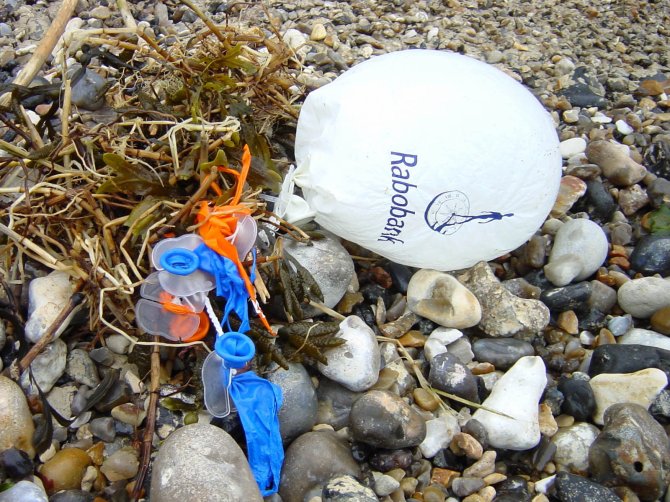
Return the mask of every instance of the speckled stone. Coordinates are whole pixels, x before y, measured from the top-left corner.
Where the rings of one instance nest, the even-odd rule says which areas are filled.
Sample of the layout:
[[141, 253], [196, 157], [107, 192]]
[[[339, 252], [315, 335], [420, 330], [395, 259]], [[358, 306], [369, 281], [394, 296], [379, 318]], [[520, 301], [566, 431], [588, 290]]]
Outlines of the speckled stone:
[[0, 375], [0, 451], [15, 447], [26, 452], [31, 458], [36, 454], [32, 443], [34, 431], [34, 427], [31, 413], [24, 394], [20, 387], [10, 379]]
[[664, 276], [670, 273], [670, 236], [665, 234], [651, 234], [643, 237], [639, 239], [630, 258], [631, 267], [635, 270], [644, 274], [660, 274]]

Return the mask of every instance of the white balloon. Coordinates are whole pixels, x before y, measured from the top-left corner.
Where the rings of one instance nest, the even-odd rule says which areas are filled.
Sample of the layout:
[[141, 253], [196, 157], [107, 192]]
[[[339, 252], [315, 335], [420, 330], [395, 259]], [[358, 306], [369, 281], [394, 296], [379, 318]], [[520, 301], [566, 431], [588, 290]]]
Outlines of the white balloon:
[[468, 267], [481, 260], [494, 259], [522, 245], [541, 226], [556, 199], [561, 175], [561, 160], [558, 139], [551, 117], [527, 89], [494, 67], [459, 54], [426, 50], [407, 50], [376, 57], [350, 69], [332, 83], [310, 93], [300, 112], [296, 138], [297, 169], [294, 177], [319, 224], [330, 231], [394, 261], [416, 267], [451, 270]]

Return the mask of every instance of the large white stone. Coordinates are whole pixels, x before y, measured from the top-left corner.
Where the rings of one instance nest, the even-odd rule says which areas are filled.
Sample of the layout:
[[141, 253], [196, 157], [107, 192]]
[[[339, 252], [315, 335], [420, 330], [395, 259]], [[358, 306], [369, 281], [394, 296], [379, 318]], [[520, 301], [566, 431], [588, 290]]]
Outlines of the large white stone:
[[639, 318], [649, 318], [655, 312], [661, 308], [670, 305], [670, 280], [653, 277], [642, 277], [624, 283], [619, 289], [617, 294], [619, 306], [627, 313]]
[[537, 445], [540, 440], [540, 429], [538, 417], [538, 404], [546, 385], [546, 368], [541, 358], [537, 356], [528, 356], [520, 358], [497, 382], [488, 397], [482, 405], [486, 408], [500, 412], [510, 417], [505, 416], [482, 409], [478, 409], [472, 417], [479, 421], [487, 431], [490, 445], [494, 447], [515, 450], [527, 450]]
[[408, 285], [407, 296], [408, 308], [413, 312], [429, 319], [443, 326], [451, 328], [467, 328], [477, 325], [481, 318], [481, 308], [476, 296], [465, 287], [454, 277], [446, 273], [428, 269], [421, 269], [413, 275]]
[[607, 257], [608, 249], [607, 237], [599, 225], [587, 219], [575, 219], [566, 223], [561, 227], [556, 235], [549, 259], [549, 263], [544, 268], [546, 277], [556, 286], [564, 286], [574, 281], [580, 281], [586, 279], [597, 271]]
[[380, 350], [374, 333], [358, 316], [349, 316], [340, 323], [340, 330], [336, 336], [345, 340], [345, 344], [323, 351], [328, 360], [328, 365], [318, 364], [319, 371], [325, 376], [356, 392], [365, 391], [374, 385], [377, 381], [380, 369]]
[[[46, 276], [33, 279], [29, 286], [29, 295], [28, 318], [25, 327], [26, 338], [32, 343], [36, 343], [53, 323], [66, 305], [74, 291], [74, 285], [70, 280], [70, 276], [64, 272], [55, 271]], [[67, 327], [73, 316], [74, 311], [61, 325], [54, 335], [56, 337], [60, 336]]]
[[655, 398], [667, 385], [667, 377], [662, 370], [655, 368], [649, 368], [632, 373], [610, 374], [605, 373], [597, 375], [590, 380], [590, 384], [593, 390], [596, 402], [596, 409], [593, 416], [594, 422], [599, 425], [604, 425], [604, 413], [611, 405], [621, 403], [635, 403], [647, 408], [651, 405]]
[[650, 346], [668, 350], [670, 350], [670, 337], [651, 330], [637, 328], [633, 328], [618, 339], [618, 343], [623, 344], [633, 344]]
[[22, 480], [17, 483], [6, 490], [0, 493], [0, 502], [48, 502], [48, 497], [42, 488], [33, 483], [26, 480]]
[[34, 426], [31, 413], [24, 394], [19, 386], [8, 378], [0, 375], [0, 452], [12, 447], [23, 450], [32, 458], [35, 452], [32, 442], [34, 431]]
[[600, 432], [598, 428], [591, 424], [584, 422], [578, 422], [568, 427], [560, 429], [551, 439], [552, 443], [557, 447], [553, 459], [559, 470], [566, 470], [578, 474], [587, 474], [589, 467], [589, 448]]

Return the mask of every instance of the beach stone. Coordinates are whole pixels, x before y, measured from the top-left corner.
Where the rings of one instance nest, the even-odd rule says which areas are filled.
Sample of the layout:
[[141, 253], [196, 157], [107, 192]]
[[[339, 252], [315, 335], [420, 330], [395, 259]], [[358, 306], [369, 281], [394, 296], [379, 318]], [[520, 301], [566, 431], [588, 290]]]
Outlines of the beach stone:
[[315, 390], [311, 378], [302, 364], [296, 363], [289, 363], [289, 369], [285, 370], [279, 367], [270, 368], [267, 379], [281, 388], [283, 403], [279, 411], [279, 426], [283, 441], [289, 441], [310, 430], [316, 422], [318, 404]]
[[596, 402], [593, 390], [588, 380], [573, 377], [571, 378], [561, 377], [558, 384], [558, 390], [563, 394], [564, 398], [561, 408], [562, 413], [569, 415], [580, 421], [584, 421], [590, 418], [596, 410]]
[[649, 368], [657, 368], [662, 370], [670, 379], [670, 351], [650, 346], [627, 344], [607, 344], [595, 348], [592, 354], [588, 370], [588, 374], [592, 377], [602, 373], [630, 373]]
[[378, 498], [373, 490], [364, 486], [351, 475], [340, 475], [330, 479], [323, 488], [321, 497], [323, 502], [378, 502]]
[[606, 259], [608, 251], [608, 243], [606, 235], [600, 226], [592, 221], [584, 219], [574, 219], [564, 224], [559, 230], [555, 237], [554, 242], [549, 258], [549, 262], [544, 268], [545, 276], [556, 286], [565, 286], [574, 281], [582, 281], [594, 274]]
[[32, 461], [28, 454], [22, 450], [13, 447], [0, 452], [0, 467], [6, 476], [13, 479], [19, 479], [28, 476], [33, 472], [34, 466]]
[[559, 150], [563, 159], [567, 159], [574, 156], [585, 152], [587, 144], [585, 139], [579, 137], [575, 137], [560, 142], [559, 146]]
[[566, 472], [559, 472], [556, 476], [554, 483], [554, 487], [557, 499], [561, 502], [622, 502], [622, 500], [611, 490], [589, 479]]
[[490, 445], [494, 447], [515, 450], [524, 450], [532, 448], [537, 445], [540, 439], [540, 432], [538, 420], [538, 404], [546, 385], [546, 368], [541, 358], [536, 356], [527, 356], [520, 359], [500, 378], [483, 404], [486, 408], [498, 411], [510, 416], [512, 419], [479, 408], [472, 417], [482, 423], [487, 432]]
[[453, 394], [473, 402], [479, 402], [477, 380], [468, 367], [464, 364], [455, 356], [449, 353], [443, 353], [436, 356], [432, 359], [428, 380], [431, 386], [448, 393]]
[[557, 433], [551, 438], [552, 443], [556, 446], [556, 451], [553, 458], [558, 470], [565, 470], [576, 474], [587, 475], [589, 467], [589, 450], [592, 443], [594, 442], [600, 431], [597, 427], [589, 423], [583, 422], [577, 422], [570, 426], [559, 429]]
[[670, 351], [670, 337], [661, 334], [654, 331], [638, 328], [633, 328], [627, 332], [627, 333], [620, 337], [619, 342], [620, 344], [629, 345], [643, 345], [662, 349]]
[[[25, 336], [30, 342], [35, 343], [40, 340], [46, 331], [53, 323], [65, 306], [74, 292], [74, 285], [66, 272], [55, 271], [44, 277], [35, 278], [30, 282], [29, 289], [28, 319], [25, 326]], [[60, 328], [53, 335], [58, 338], [68, 326], [73, 316], [74, 312], [62, 324]]]
[[607, 373], [602, 373], [593, 377], [590, 382], [596, 401], [596, 409], [593, 416], [594, 423], [601, 425], [604, 423], [604, 416], [607, 409], [611, 406], [618, 403], [633, 403], [641, 405], [647, 410], [658, 394], [664, 389], [668, 382], [668, 378], [664, 372], [656, 368], [648, 368], [632, 373], [619, 374]]
[[667, 179], [659, 177], [652, 182], [647, 187], [647, 193], [654, 208], [659, 208], [664, 205], [670, 203], [670, 181]]
[[90, 429], [92, 434], [106, 442], [110, 442], [114, 441], [116, 434], [114, 419], [111, 417], [102, 417], [91, 420], [90, 425]]
[[107, 348], [113, 352], [114, 354], [123, 355], [128, 353], [130, 346], [130, 341], [125, 337], [119, 334], [113, 334], [105, 338]]
[[585, 194], [573, 207], [573, 211], [580, 210], [587, 212], [593, 220], [604, 222], [609, 222], [614, 212], [618, 209], [618, 205], [609, 191], [599, 179], [586, 181], [587, 190]]
[[480, 262], [459, 277], [459, 280], [469, 288], [477, 298], [482, 308], [482, 316], [479, 328], [492, 337], [508, 337], [520, 334], [541, 332], [549, 323], [549, 311], [543, 303], [537, 300], [519, 298], [508, 291], [495, 276], [486, 262]]
[[93, 361], [85, 350], [79, 349], [73, 349], [67, 357], [66, 373], [76, 382], [88, 386], [90, 389], [96, 387], [100, 382], [97, 369]]
[[389, 495], [400, 487], [400, 482], [393, 477], [389, 475], [376, 471], [371, 471], [374, 479], [374, 489], [376, 494], [380, 497], [385, 497]]
[[433, 419], [426, 421], [426, 435], [419, 447], [424, 458], [432, 458], [441, 450], [448, 447], [455, 435], [460, 432], [460, 427], [456, 417], [449, 413], [445, 413]]
[[590, 142], [586, 149], [586, 154], [589, 161], [598, 165], [602, 170], [604, 176], [612, 183], [619, 186], [629, 186], [639, 182], [646, 176], [647, 172], [643, 166], [635, 161], [617, 144], [609, 141], [598, 140]]
[[322, 351], [328, 360], [328, 365], [318, 363], [318, 369], [325, 376], [343, 385], [349, 389], [357, 392], [367, 390], [375, 384], [378, 378], [380, 367], [380, 353], [375, 334], [369, 326], [357, 316], [349, 316], [340, 323], [340, 329], [336, 336], [345, 340], [345, 344]]
[[670, 271], [670, 235], [666, 234], [650, 234], [639, 239], [630, 257], [630, 264], [633, 269], [643, 274], [656, 274], [667, 275]]
[[646, 191], [636, 184], [630, 187], [619, 190], [619, 196], [618, 198], [619, 206], [624, 215], [629, 216], [633, 215], [639, 210], [647, 205], [650, 201]]
[[315, 23], [311, 30], [310, 39], [314, 41], [321, 41], [325, 39], [327, 35], [326, 27], [321, 23]]
[[84, 450], [77, 448], [67, 448], [57, 452], [54, 456], [42, 465], [39, 471], [50, 493], [55, 493], [61, 490], [79, 489], [86, 469], [92, 462], [88, 455]]
[[34, 427], [31, 413], [25, 396], [20, 387], [10, 379], [0, 375], [0, 452], [13, 447], [21, 450], [27, 453], [30, 458], [34, 458], [35, 452], [32, 442], [34, 431]]
[[631, 314], [627, 314], [623, 316], [616, 316], [611, 318], [608, 322], [607, 327], [612, 333], [616, 337], [623, 335], [630, 330], [633, 326], [633, 320]]
[[424, 317], [444, 327], [461, 329], [477, 325], [481, 318], [481, 307], [476, 297], [454, 277], [446, 273], [428, 269], [421, 269], [412, 276], [407, 291], [407, 300], [408, 308], [416, 314]]
[[[67, 359], [67, 346], [62, 340], [56, 339], [45, 347], [43, 351], [34, 359], [30, 366], [36, 383], [44, 393], [48, 393], [65, 371]], [[37, 395], [37, 390], [31, 383], [28, 372], [24, 372], [21, 377], [20, 382], [23, 389], [30, 394]]]
[[114, 482], [134, 478], [138, 471], [139, 465], [138, 454], [136, 450], [130, 447], [125, 447], [118, 450], [104, 460], [100, 470], [110, 482]]
[[492, 450], [484, 452], [479, 460], [478, 460], [463, 471], [463, 477], [469, 477], [484, 478], [495, 471], [496, 452]]
[[480, 362], [488, 362], [494, 365], [498, 370], [506, 370], [512, 367], [521, 357], [534, 355], [534, 349], [532, 345], [525, 341], [512, 338], [500, 339], [493, 339], [483, 338], [475, 341], [472, 346], [476, 360]]
[[424, 353], [426, 360], [430, 363], [436, 355], [448, 352], [447, 346], [462, 338], [464, 334], [460, 331], [452, 328], [439, 327], [431, 332], [424, 345]]
[[628, 403], [612, 405], [605, 414], [605, 426], [591, 446], [589, 455], [590, 471], [593, 479], [607, 486], [626, 486], [634, 490], [642, 501], [655, 501], [664, 494], [670, 480], [670, 443], [664, 430], [642, 406]]
[[655, 311], [650, 320], [650, 323], [653, 330], [662, 334], [666, 335], [670, 335], [670, 306], [667, 306]]
[[336, 430], [340, 429], [348, 425], [350, 412], [354, 402], [362, 394], [350, 390], [343, 386], [326, 378], [321, 378], [317, 391], [318, 403], [316, 423], [330, 425]]
[[583, 309], [593, 293], [593, 287], [590, 282], [585, 281], [574, 284], [571, 284], [567, 286], [555, 288], [550, 288], [543, 291], [540, 297], [541, 301], [553, 312], [562, 312], [570, 310], [576, 310]]
[[[71, 89], [71, 94], [72, 104], [80, 108], [93, 111], [100, 110], [105, 104], [105, 92], [109, 86], [109, 82], [98, 73], [88, 68], [86, 68], [82, 77], [74, 83]], [[68, 73], [72, 76], [76, 70], [80, 69], [81, 65], [75, 65]]]
[[[354, 266], [352, 258], [337, 239], [327, 233], [324, 238], [310, 241], [309, 246], [290, 239], [284, 241], [284, 250], [309, 272], [317, 283], [324, 297], [324, 304], [330, 308], [334, 308], [343, 296], [354, 275]], [[316, 311], [306, 309], [307, 315], [317, 315]]]
[[[65, 491], [62, 491], [50, 497], [49, 502], [95, 502], [94, 500], [95, 498], [93, 494], [86, 491], [80, 490], [69, 490]], [[93, 470], [97, 477], [97, 471], [94, 467], [88, 467]]]
[[422, 443], [426, 435], [426, 423], [420, 414], [412, 408], [402, 399], [393, 393], [386, 391], [372, 390], [362, 395], [353, 405], [350, 415], [350, 428], [354, 438], [358, 441], [380, 448], [393, 449], [416, 446]]
[[323, 430], [316, 432], [309, 432], [300, 436], [287, 448], [283, 467], [279, 494], [284, 502], [303, 502], [306, 494], [316, 488], [321, 489], [333, 476], [348, 475], [356, 477], [360, 476], [360, 470], [358, 465], [352, 457], [350, 449], [347, 444], [332, 431]]
[[447, 346], [447, 351], [457, 357], [462, 363], [467, 364], [471, 363], [474, 358], [474, 354], [472, 350], [472, 346], [470, 341], [468, 337], [461, 337]]
[[49, 498], [42, 488], [35, 484], [26, 480], [22, 480], [0, 493], [0, 502], [49, 502]]
[[[586, 193], [587, 187], [586, 183], [582, 180], [574, 176], [566, 175], [561, 178], [558, 195], [553, 207], [550, 212], [550, 216], [554, 218], [560, 218], [566, 215], [566, 214], [579, 199]], [[581, 139], [579, 138], [571, 138], [574, 139]], [[542, 262], [539, 266], [542, 266]]]
[[451, 488], [454, 494], [460, 497], [465, 497], [477, 491], [485, 486], [485, 484], [483, 480], [479, 478], [469, 477], [459, 477], [454, 479], [452, 483]]
[[151, 479], [151, 502], [183, 502], [187, 500], [243, 500], [253, 502], [261, 502], [263, 499], [244, 454], [233, 438], [220, 428], [207, 424], [191, 424], [176, 430], [163, 442], [153, 463]]
[[618, 290], [618, 301], [619, 305], [625, 312], [630, 314], [634, 317], [646, 319], [652, 316], [654, 312], [662, 308], [670, 305], [670, 280], [653, 277], [642, 277], [624, 283]]

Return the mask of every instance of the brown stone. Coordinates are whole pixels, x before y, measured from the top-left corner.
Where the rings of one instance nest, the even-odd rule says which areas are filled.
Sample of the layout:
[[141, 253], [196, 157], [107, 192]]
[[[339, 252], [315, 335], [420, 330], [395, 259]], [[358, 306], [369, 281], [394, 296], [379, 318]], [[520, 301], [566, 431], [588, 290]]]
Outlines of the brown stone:
[[456, 455], [464, 455], [472, 459], [477, 460], [481, 458], [483, 454], [483, 449], [481, 444], [472, 436], [466, 433], [456, 433], [450, 444], [450, 448]]
[[557, 320], [557, 326], [562, 330], [569, 334], [574, 335], [579, 334], [578, 318], [574, 311], [568, 310], [559, 314]]
[[91, 460], [88, 454], [83, 450], [76, 448], [67, 448], [58, 452], [40, 468], [40, 473], [48, 493], [53, 493], [63, 490], [79, 489], [86, 469], [91, 464]]
[[670, 335], [670, 306], [667, 306], [660, 309], [653, 314], [650, 320], [652, 329], [658, 332], [666, 335]]
[[405, 347], [421, 348], [425, 345], [426, 337], [421, 331], [415, 330], [410, 330], [397, 340]]
[[656, 80], [650, 79], [640, 81], [640, 85], [636, 92], [639, 96], [657, 96], [664, 93], [664, 88], [663, 83]]
[[460, 477], [460, 472], [447, 469], [434, 467], [431, 474], [431, 483], [437, 483], [449, 488], [451, 484], [455, 478]]
[[423, 409], [429, 411], [435, 411], [439, 406], [439, 400], [431, 393], [422, 388], [416, 388], [413, 392], [413, 396], [415, 403]]
[[565, 215], [579, 198], [581, 198], [585, 193], [587, 189], [586, 183], [582, 180], [574, 176], [566, 175], [561, 178], [558, 195], [553, 207], [549, 215], [554, 218], [559, 218]]

